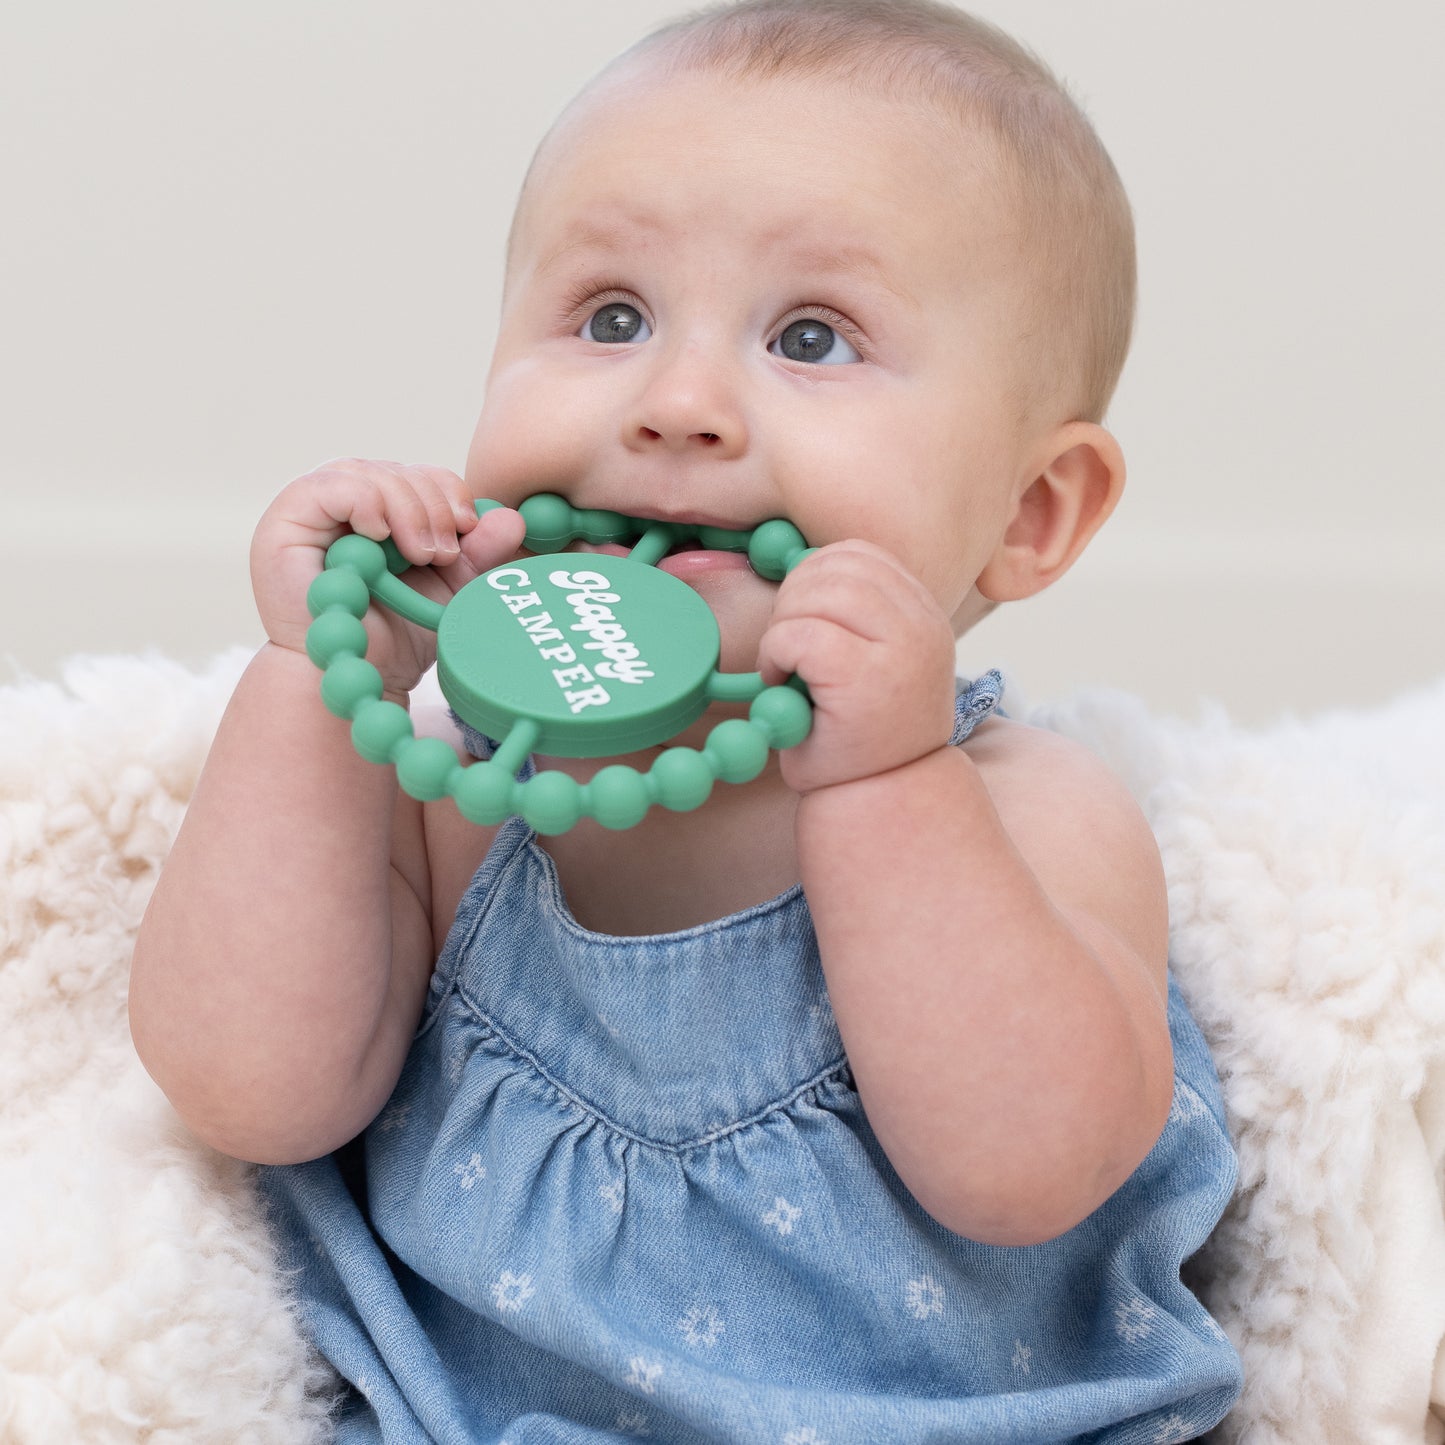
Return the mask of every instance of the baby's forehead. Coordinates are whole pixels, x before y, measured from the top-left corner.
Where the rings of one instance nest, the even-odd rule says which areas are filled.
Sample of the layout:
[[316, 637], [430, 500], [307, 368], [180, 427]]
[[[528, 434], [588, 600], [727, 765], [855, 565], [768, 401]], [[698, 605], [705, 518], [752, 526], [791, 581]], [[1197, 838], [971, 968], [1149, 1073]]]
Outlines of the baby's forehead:
[[[994, 132], [971, 109], [897, 84], [885, 77], [859, 76], [854, 70], [782, 69], [768, 75], [721, 66], [670, 64], [644, 54], [625, 57], [599, 75], [562, 110], [537, 148], [533, 170], [584, 142], [600, 120], [629, 115], [628, 103], [651, 94], [720, 91], [730, 94], [738, 106], [773, 113], [778, 141], [785, 144], [796, 121], [821, 101], [842, 101], [860, 114], [892, 113], [903, 117], [915, 131], [942, 131], [958, 145], [998, 149]], [[642, 124], [630, 136], [634, 146], [647, 151], [663, 140], [686, 147], [699, 133], [685, 125], [663, 138]]]
[[900, 96], [886, 87], [860, 88], [828, 75], [737, 76], [726, 71], [670, 67], [641, 59], [605, 74], [564, 111], [538, 148], [519, 198], [509, 253], [521, 241], [533, 242], [533, 222], [550, 223], [579, 191], [597, 212], [621, 216], [667, 196], [683, 182], [718, 180], [691, 220], [698, 229], [717, 224], [733, 206], [795, 189], [799, 208], [826, 206], [839, 221], [868, 212], [882, 193], [895, 197], [910, 183], [912, 220], [944, 212], [966, 194], [973, 219], [988, 211], [998, 222], [1011, 201], [996, 146], [986, 128], [912, 96]]

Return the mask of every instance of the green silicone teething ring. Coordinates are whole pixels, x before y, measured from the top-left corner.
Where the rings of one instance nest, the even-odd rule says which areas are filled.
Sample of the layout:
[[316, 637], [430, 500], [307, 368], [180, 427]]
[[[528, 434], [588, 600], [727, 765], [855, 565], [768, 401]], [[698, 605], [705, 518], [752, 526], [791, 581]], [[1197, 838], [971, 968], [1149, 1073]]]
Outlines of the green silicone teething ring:
[[[577, 509], [560, 496], [539, 493], [519, 505], [533, 559], [492, 569], [457, 592], [445, 606], [422, 596], [399, 579], [409, 565], [393, 545], [350, 534], [333, 544], [306, 598], [314, 620], [306, 636], [307, 653], [322, 671], [321, 698], [332, 714], [351, 722], [353, 745], [367, 761], [394, 764], [402, 789], [423, 802], [451, 796], [469, 821], [491, 826], [516, 813], [541, 834], [560, 834], [585, 816], [612, 830], [635, 826], [653, 805], [686, 812], [704, 803], [716, 781], [747, 782], [763, 771], [769, 750], [796, 746], [811, 729], [811, 707], [800, 682], [765, 688], [760, 673], [729, 674], [717, 671], [717, 624], [696, 592], [654, 567], [675, 543], [693, 539], [709, 549], [743, 551], [759, 574], [778, 581], [811, 551], [794, 525], [779, 518], [747, 531], [647, 521], [608, 511]], [[361, 620], [373, 600], [438, 633], [438, 676], [448, 701], [469, 726], [502, 738], [492, 759], [462, 765], [445, 741], [415, 738], [407, 709], [383, 700], [382, 676], [365, 658], [366, 634]], [[645, 773], [619, 763], [604, 768], [585, 784], [556, 769], [520, 781], [516, 775], [536, 747], [561, 756], [601, 757], [649, 746], [683, 731], [712, 701], [748, 701], [749, 717], [726, 719], [711, 730], [702, 748], [668, 747]], [[577, 541], [633, 545], [628, 558], [569, 553], [582, 566], [541, 577], [536, 561]], [[503, 504], [480, 499], [478, 515]]]

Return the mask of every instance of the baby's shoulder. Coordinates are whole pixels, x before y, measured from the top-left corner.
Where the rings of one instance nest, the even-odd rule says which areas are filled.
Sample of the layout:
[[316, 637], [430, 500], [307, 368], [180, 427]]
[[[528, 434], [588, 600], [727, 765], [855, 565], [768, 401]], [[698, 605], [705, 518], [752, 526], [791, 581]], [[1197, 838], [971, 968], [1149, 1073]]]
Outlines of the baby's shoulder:
[[1117, 913], [1144, 917], [1155, 930], [1164, 917], [1165, 881], [1157, 843], [1144, 813], [1124, 783], [1089, 748], [1064, 736], [1010, 719], [990, 717], [960, 746], [975, 765], [1007, 834], [1054, 898], [1072, 900], [1086, 911], [1107, 917]]
[[991, 793], [1003, 788], [1011, 795], [1038, 798], [1073, 808], [1117, 810], [1132, 816], [1139, 812], [1127, 787], [1093, 751], [1077, 741], [1054, 732], [995, 713], [981, 721], [960, 747], [980, 771]]

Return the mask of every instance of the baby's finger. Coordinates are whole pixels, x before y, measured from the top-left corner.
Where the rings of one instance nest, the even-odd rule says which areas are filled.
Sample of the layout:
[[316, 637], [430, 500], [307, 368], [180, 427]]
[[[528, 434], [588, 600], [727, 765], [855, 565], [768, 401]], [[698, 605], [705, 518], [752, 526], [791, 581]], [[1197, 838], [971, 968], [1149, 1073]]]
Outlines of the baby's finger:
[[324, 465], [313, 473], [315, 499], [327, 517], [376, 542], [392, 536], [411, 562], [418, 560], [408, 549], [416, 550], [415, 541], [425, 522], [425, 509], [411, 488], [401, 480], [399, 467], [389, 463], [361, 463], [348, 460]]
[[825, 618], [804, 615], [773, 622], [759, 642], [758, 668], [766, 685], [773, 687], [795, 674], [803, 678], [815, 695], [833, 685], [850, 680], [856, 675], [863, 640], [847, 628]]
[[471, 490], [463, 478], [449, 469], [431, 465], [419, 465], [405, 469], [408, 475], [426, 483], [427, 487], [437, 489], [446, 500], [453, 531], [463, 536], [475, 527], [477, 519]]
[[450, 500], [434, 473], [439, 469], [421, 467], [408, 467], [403, 470], [402, 481], [410, 486], [425, 510], [426, 520], [421, 540], [424, 545], [429, 535], [431, 541], [433, 565], [443, 566], [455, 561], [459, 553], [457, 517]]
[[380, 542], [391, 533], [386, 496], [381, 483], [375, 475], [363, 476], [338, 471], [318, 472], [316, 498], [324, 513], [337, 523], [350, 527], [352, 531]]
[[926, 585], [891, 552], [875, 544], [859, 539], [846, 539], [822, 548], [805, 559], [794, 571], [801, 572], [806, 568], [813, 571], [826, 566], [830, 571], [841, 570], [850, 575], [873, 578], [881, 588], [900, 600], [911, 599], [926, 603], [931, 597]]
[[[499, 508], [488, 511], [460, 541], [458, 553], [445, 562], [439, 552], [433, 567], [439, 586], [454, 594], [484, 572], [516, 556], [526, 527], [519, 514], [510, 509]], [[446, 592], [428, 590], [424, 578], [418, 577], [413, 585], [439, 600], [445, 601]]]
[[389, 507], [392, 536], [405, 557], [415, 564], [449, 565], [459, 554], [458, 536], [475, 526], [475, 512], [466, 501], [467, 489], [463, 480], [446, 468], [422, 464], [387, 463], [375, 463], [368, 473], [379, 477]]
[[774, 625], [789, 619], [813, 617], [838, 625], [873, 641], [881, 641], [890, 630], [899, 603], [889, 575], [857, 562], [855, 558], [842, 557], [806, 570], [806, 561], [785, 579], [775, 603], [771, 619]]
[[[365, 510], [359, 510], [352, 520], [352, 527], [377, 541], [389, 537], [412, 565], [430, 562], [430, 547], [422, 545], [421, 540], [425, 524], [425, 509], [410, 487], [403, 486], [395, 476], [382, 475], [367, 484]], [[374, 503], [371, 499], [370, 489], [373, 484], [380, 501], [381, 519], [380, 528], [359, 525], [363, 515], [369, 524]]]

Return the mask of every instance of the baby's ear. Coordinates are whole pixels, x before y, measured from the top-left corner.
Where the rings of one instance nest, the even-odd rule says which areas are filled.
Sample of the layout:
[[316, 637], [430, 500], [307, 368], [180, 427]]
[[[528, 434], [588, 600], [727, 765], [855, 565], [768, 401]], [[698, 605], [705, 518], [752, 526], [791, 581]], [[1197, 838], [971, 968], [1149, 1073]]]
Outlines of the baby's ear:
[[1076, 421], [1061, 425], [1044, 440], [1039, 452], [1047, 461], [1020, 494], [998, 547], [978, 578], [977, 590], [993, 602], [1018, 600], [1033, 595], [1057, 580], [1069, 568], [1117, 504], [1125, 482], [1125, 464], [1119, 445], [1110, 433], [1095, 423]]

